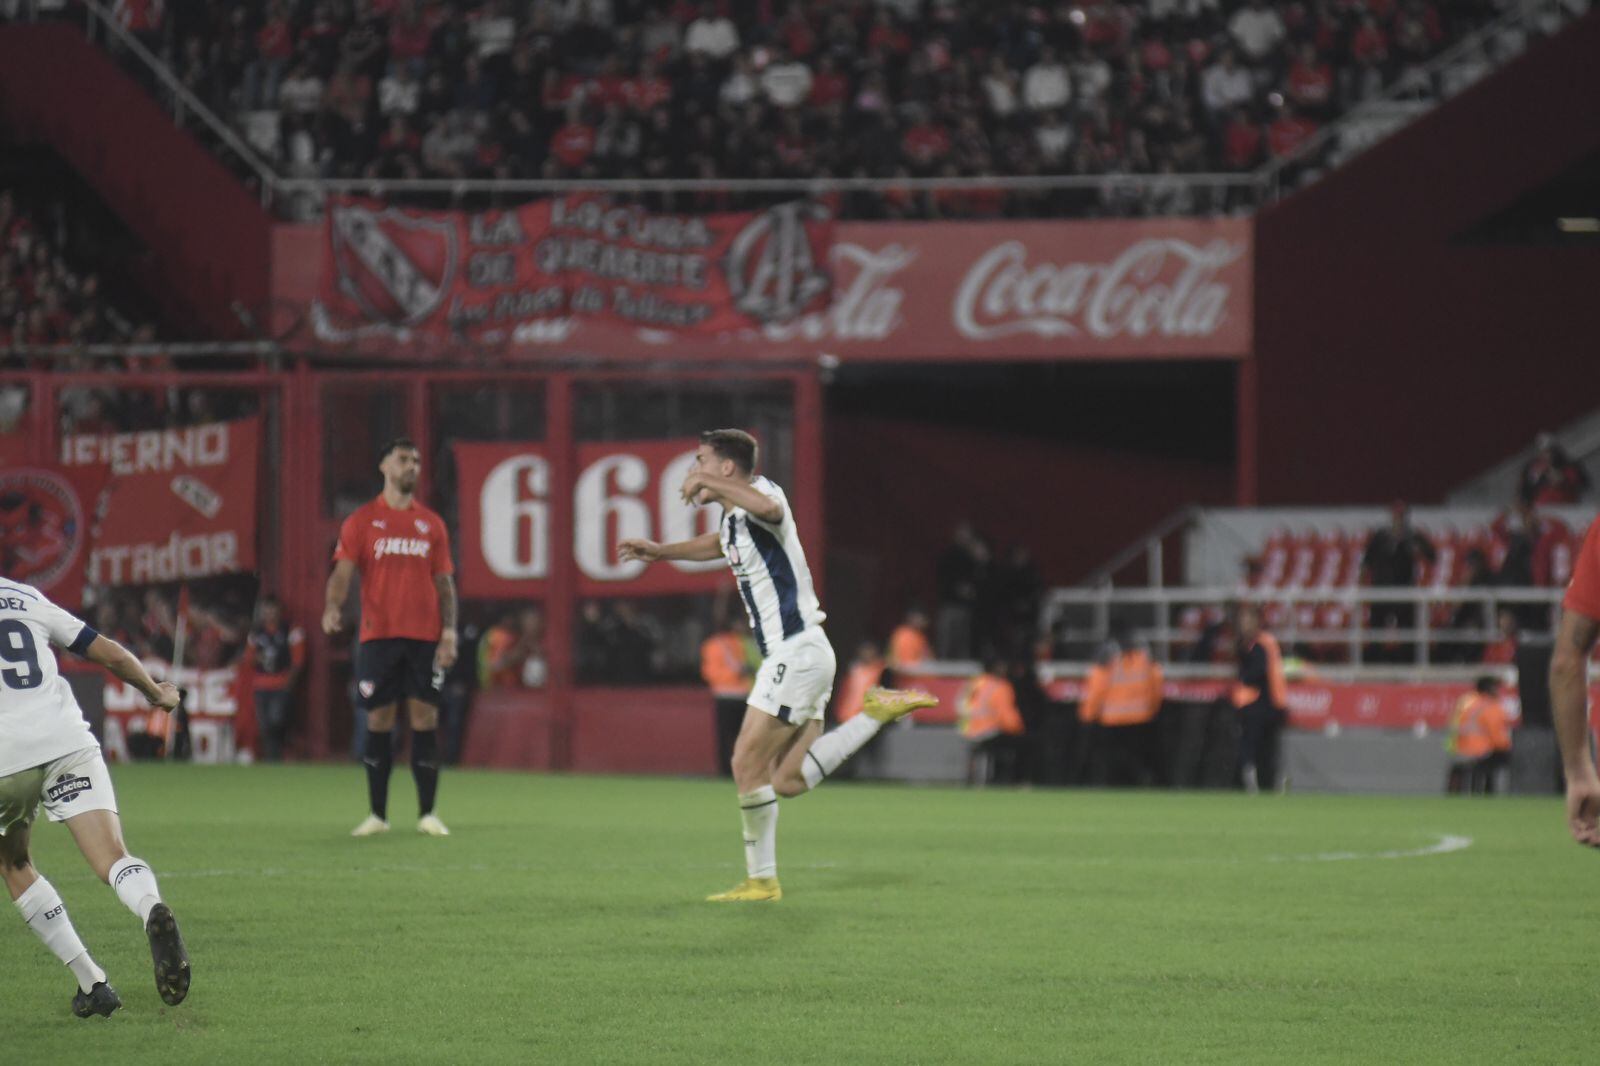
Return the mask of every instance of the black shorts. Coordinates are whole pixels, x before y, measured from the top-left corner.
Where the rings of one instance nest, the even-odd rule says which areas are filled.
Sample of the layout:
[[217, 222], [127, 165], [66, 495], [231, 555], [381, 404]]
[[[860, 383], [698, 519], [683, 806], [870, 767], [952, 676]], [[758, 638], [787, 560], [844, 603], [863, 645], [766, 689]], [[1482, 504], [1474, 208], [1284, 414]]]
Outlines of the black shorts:
[[436, 642], [402, 638], [365, 640], [358, 645], [355, 662], [358, 706], [368, 710], [397, 703], [404, 699], [414, 699], [437, 706], [444, 671], [436, 671], [434, 664]]

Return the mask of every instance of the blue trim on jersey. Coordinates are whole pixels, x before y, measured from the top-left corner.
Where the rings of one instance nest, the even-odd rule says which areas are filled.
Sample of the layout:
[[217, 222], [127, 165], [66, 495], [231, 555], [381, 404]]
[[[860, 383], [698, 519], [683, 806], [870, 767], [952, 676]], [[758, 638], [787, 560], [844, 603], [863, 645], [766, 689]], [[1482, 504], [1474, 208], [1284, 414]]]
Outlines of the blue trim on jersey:
[[738, 585], [747, 609], [747, 613], [751, 622], [754, 637], [764, 658], [768, 652], [759, 611], [754, 600], [750, 584], [746, 581], [740, 581]]
[[780, 617], [784, 639], [800, 634], [806, 627], [798, 606], [798, 584], [792, 564], [779, 541], [769, 530], [747, 519], [745, 525], [768, 571], [778, 597]]
[[85, 656], [89, 647], [100, 635], [91, 625], [85, 624], [80, 632], [67, 649], [78, 656]]
[[39, 596], [26, 590], [9, 586], [0, 586], [0, 592], [11, 592], [28, 597], [35, 600], [40, 600]]

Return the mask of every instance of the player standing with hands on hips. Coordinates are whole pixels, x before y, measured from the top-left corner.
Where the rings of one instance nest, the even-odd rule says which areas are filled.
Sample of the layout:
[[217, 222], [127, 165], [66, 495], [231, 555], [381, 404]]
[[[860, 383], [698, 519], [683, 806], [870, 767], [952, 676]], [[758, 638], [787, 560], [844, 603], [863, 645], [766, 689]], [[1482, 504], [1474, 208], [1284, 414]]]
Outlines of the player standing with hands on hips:
[[418, 794], [420, 834], [445, 837], [450, 832], [434, 813], [439, 769], [437, 733], [438, 707], [443, 676], [457, 659], [457, 601], [448, 535], [441, 517], [414, 499], [422, 463], [418, 448], [407, 438], [398, 438], [384, 446], [378, 467], [385, 481], [381, 494], [345, 519], [334, 555], [335, 565], [327, 583], [323, 629], [329, 636], [339, 633], [352, 574], [361, 576], [361, 617], [355, 671], [359, 704], [367, 713], [368, 735], [364, 757], [371, 812], [351, 833], [358, 838], [386, 832], [388, 784], [393, 764], [393, 731], [399, 703], [405, 702], [412, 731], [411, 763]]
[[135, 655], [47, 599], [38, 589], [0, 577], [0, 874], [21, 917], [52, 953], [74, 973], [80, 987], [71, 1004], [77, 1017], [108, 1016], [123, 1004], [78, 936], [54, 887], [32, 865], [29, 849], [31, 827], [42, 801], [48, 820], [65, 823], [94, 872], [143, 923], [151, 949], [158, 993], [167, 1005], [182, 1004], [190, 988], [191, 965], [171, 909], [162, 901], [155, 877], [143, 860], [130, 856], [123, 841], [116, 799], [101, 751], [49, 646], [54, 644], [98, 664], [141, 692], [152, 705], [170, 711], [178, 706], [181, 694], [171, 682], [155, 682]]
[[876, 688], [869, 690], [862, 713], [825, 735], [821, 729], [836, 670], [835, 655], [821, 627], [824, 620], [791, 509], [781, 488], [757, 473], [758, 447], [754, 437], [741, 430], [727, 429], [702, 432], [694, 466], [681, 489], [685, 502], [723, 505], [718, 532], [671, 544], [629, 538], [618, 545], [622, 559], [710, 561], [725, 556], [734, 575], [763, 658], [733, 752], [732, 765], [744, 829], [747, 879], [729, 891], [708, 897], [713, 902], [774, 901], [783, 897], [776, 873], [775, 839], [779, 796], [796, 797], [815, 787], [889, 723], [938, 702], [927, 693]]

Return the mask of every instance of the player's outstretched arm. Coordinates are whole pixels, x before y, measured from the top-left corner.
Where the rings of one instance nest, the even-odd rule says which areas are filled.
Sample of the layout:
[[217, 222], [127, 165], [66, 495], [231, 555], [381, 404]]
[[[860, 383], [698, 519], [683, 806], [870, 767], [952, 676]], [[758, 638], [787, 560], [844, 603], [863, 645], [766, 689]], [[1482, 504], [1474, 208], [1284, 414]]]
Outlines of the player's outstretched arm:
[[149, 674], [140, 660], [117, 642], [102, 635], [92, 641], [85, 653], [85, 658], [105, 668], [122, 680], [139, 690], [152, 705], [168, 710], [176, 708], [180, 700], [179, 689], [170, 682], [157, 683]]
[[682, 495], [686, 502], [701, 504], [716, 502], [728, 508], [741, 508], [762, 521], [775, 526], [783, 520], [784, 508], [780, 503], [756, 489], [749, 481], [741, 478], [727, 477], [696, 471], [689, 475], [682, 489]]
[[1587, 715], [1588, 694], [1587, 659], [1600, 634], [1600, 622], [1568, 609], [1563, 612], [1550, 669], [1550, 689], [1553, 717], [1567, 781], [1567, 815], [1572, 836], [1581, 844], [1600, 847], [1600, 780], [1590, 748]]
[[723, 557], [718, 533], [709, 533], [684, 541], [664, 544], [644, 539], [624, 539], [618, 545], [619, 557], [624, 561], [639, 560], [647, 563], [664, 560], [711, 561]]
[[322, 621], [322, 627], [325, 633], [330, 636], [337, 634], [343, 626], [343, 607], [348, 595], [351, 580], [356, 570], [355, 564], [348, 560], [342, 559], [337, 561], [328, 579], [325, 592], [325, 609]]

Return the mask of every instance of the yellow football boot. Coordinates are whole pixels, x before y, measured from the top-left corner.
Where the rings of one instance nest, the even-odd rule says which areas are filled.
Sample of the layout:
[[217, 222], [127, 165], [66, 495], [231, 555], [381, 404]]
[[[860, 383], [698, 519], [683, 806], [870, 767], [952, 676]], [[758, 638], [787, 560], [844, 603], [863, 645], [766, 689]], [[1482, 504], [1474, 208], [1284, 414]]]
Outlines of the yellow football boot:
[[746, 902], [777, 901], [782, 898], [782, 891], [777, 878], [748, 878], [728, 891], [706, 897], [708, 902]]
[[940, 701], [929, 693], [916, 690], [905, 690], [874, 687], [866, 693], [863, 710], [866, 715], [886, 725], [895, 722], [921, 708], [936, 706]]

